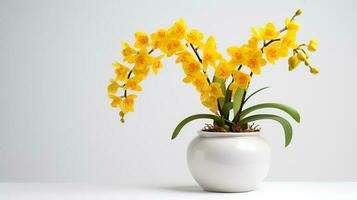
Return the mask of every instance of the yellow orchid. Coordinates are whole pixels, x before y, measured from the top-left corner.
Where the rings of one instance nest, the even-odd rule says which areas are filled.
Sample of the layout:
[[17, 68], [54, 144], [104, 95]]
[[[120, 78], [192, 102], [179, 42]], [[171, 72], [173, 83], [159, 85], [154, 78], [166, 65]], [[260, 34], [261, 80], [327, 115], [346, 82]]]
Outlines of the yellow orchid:
[[151, 35], [151, 45], [153, 49], [155, 49], [159, 48], [163, 51], [164, 51], [166, 47], [166, 43], [168, 35], [168, 31], [164, 29], [159, 29], [158, 31], [152, 34]]
[[203, 42], [202, 41], [204, 37], [204, 34], [201, 32], [195, 29], [193, 29], [189, 31], [186, 36], [186, 41], [189, 43], [193, 44], [194, 46], [201, 47], [203, 46]]
[[216, 45], [215, 40], [213, 36], [210, 36], [207, 40], [203, 47], [203, 67], [206, 72], [208, 65], [215, 67], [216, 65], [217, 59], [218, 61], [221, 57], [221, 56], [216, 50]]
[[183, 82], [189, 84], [187, 83], [192, 83], [195, 79], [195, 77], [191, 75], [186, 75], [182, 80]]
[[257, 50], [251, 50], [249, 54], [249, 56], [247, 60], [247, 65], [254, 74], [260, 74], [261, 70], [260, 68], [266, 65], [266, 60], [263, 59], [261, 50], [259, 49], [255, 49]]
[[125, 66], [118, 62], [114, 62], [112, 65], [115, 69], [115, 73], [116, 77], [115, 80], [118, 81], [124, 81], [127, 77], [127, 75], [130, 70], [129, 68]]
[[107, 90], [109, 94], [113, 94], [117, 93], [119, 87], [120, 87], [118, 83], [114, 80], [110, 80], [110, 84], [108, 85]]
[[282, 36], [281, 41], [281, 45], [282, 47], [293, 48], [297, 48], [298, 44], [297, 46], [296, 39], [296, 33], [298, 32], [294, 31], [287, 31], [287, 33], [286, 34]]
[[232, 66], [237, 66], [242, 64], [245, 65], [247, 60], [248, 54], [248, 47], [243, 45], [242, 47], [236, 47], [234, 46], [228, 47], [227, 52], [231, 58], [230, 62]]
[[262, 36], [260, 32], [257, 28], [253, 26], [251, 29], [252, 34], [252, 38], [253, 38], [257, 41], [258, 41], [262, 40]]
[[236, 90], [238, 87], [245, 90], [248, 88], [249, 83], [251, 79], [251, 76], [243, 72], [236, 70], [234, 71], [233, 72], [233, 78], [234, 82], [230, 85], [229, 89], [232, 90]]
[[141, 48], [145, 47], [149, 45], [149, 38], [147, 34], [143, 32], [136, 32], [135, 34], [135, 38], [136, 40], [134, 44], [135, 47], [137, 48]]
[[286, 18], [285, 23], [285, 25], [289, 32], [290, 31], [298, 31], [300, 27], [300, 24], [295, 21], [293, 21], [288, 18]]
[[186, 63], [190, 61], [195, 59], [192, 53], [186, 50], [182, 51], [176, 54], [177, 56], [177, 60], [176, 58], [175, 63]]
[[215, 67], [215, 72], [214, 76], [221, 79], [225, 80], [226, 79], [230, 76], [233, 69], [232, 67], [226, 60], [222, 59], [221, 59], [219, 64]]
[[281, 46], [280, 42], [274, 42], [263, 50], [265, 55], [267, 59], [270, 63], [275, 64], [275, 62], [281, 55], [280, 44]]
[[149, 54], [146, 49], [147, 48], [142, 48], [139, 52], [134, 58], [134, 64], [135, 62], [134, 68], [141, 69], [146, 66], [151, 65], [153, 61], [153, 57], [149, 55]]
[[133, 67], [132, 72], [138, 77], [144, 78], [147, 77], [150, 71], [150, 66], [153, 64], [154, 58], [147, 53], [147, 51], [142, 49], [139, 54], [138, 53], [135, 59], [135, 63]]
[[167, 57], [169, 57], [182, 50], [184, 50], [184, 46], [182, 44], [180, 40], [175, 39], [171, 39], [167, 41], [164, 52], [166, 53]]
[[201, 70], [201, 64], [197, 61], [192, 59], [187, 62], [183, 63], [183, 69], [185, 74], [188, 75], [194, 75]]
[[134, 57], [137, 52], [137, 50], [136, 50], [132, 47], [126, 42], [122, 42], [122, 46], [123, 48], [122, 52], [121, 52], [123, 56], [123, 60], [128, 62], [131, 63], [133, 62]]
[[192, 82], [192, 83], [195, 87], [197, 91], [198, 91], [202, 94], [205, 94], [210, 91], [210, 86], [208, 82], [207, 81], [207, 76], [205, 74], [201, 73], [197, 73]]
[[215, 97], [216, 99], [222, 97], [224, 97], [221, 86], [221, 84], [215, 82], [211, 84], [210, 87], [210, 95]]
[[111, 106], [115, 108], [120, 106], [120, 105], [122, 102], [122, 98], [112, 94], [107, 95], [112, 99]]
[[186, 34], [186, 31], [187, 27], [184, 20], [181, 18], [179, 21], [175, 22], [173, 26], [169, 29], [169, 37], [170, 37], [176, 40], [180, 40], [184, 38]]
[[213, 96], [207, 95], [201, 95], [201, 102], [205, 107], [209, 108], [210, 111], [217, 114], [218, 112], [217, 113], [218, 107], [217, 102], [217, 98]]
[[280, 58], [284, 58], [289, 56], [289, 48], [285, 46], [281, 45], [280, 44], [279, 52], [279, 56]]
[[248, 44], [246, 45], [242, 45], [249, 48], [247, 49], [250, 51], [252, 49], [258, 49], [259, 47], [259, 40], [257, 39], [258, 38], [252, 37], [248, 40]]
[[163, 55], [156, 57], [153, 62], [151, 68], [155, 75], [156, 74], [157, 74], [159, 69], [161, 69], [163, 65], [161, 61], [161, 59], [165, 56]]
[[130, 112], [134, 112], [134, 99], [137, 98], [137, 95], [131, 94], [129, 95], [123, 99], [119, 105], [120, 108], [122, 113], [126, 114], [126, 113]]
[[142, 77], [138, 76], [134, 76], [134, 77], [127, 79], [123, 88], [125, 90], [142, 91], [142, 87], [138, 84], [142, 81]]
[[276, 29], [275, 25], [271, 22], [269, 22], [269, 24], [268, 22], [264, 28], [260, 28], [259, 31], [260, 34], [263, 40], [270, 40], [274, 39], [278, 37], [280, 33], [279, 30]]
[[308, 50], [312, 52], [317, 50], [318, 41], [315, 39], [314, 39], [310, 40], [310, 41], [307, 48], [308, 48]]
[[139, 78], [140, 76], [141, 81], [146, 78], [149, 74], [150, 70], [150, 66], [148, 65], [144, 65], [139, 67], [134, 67], [132, 70], [132, 71], [135, 76]]

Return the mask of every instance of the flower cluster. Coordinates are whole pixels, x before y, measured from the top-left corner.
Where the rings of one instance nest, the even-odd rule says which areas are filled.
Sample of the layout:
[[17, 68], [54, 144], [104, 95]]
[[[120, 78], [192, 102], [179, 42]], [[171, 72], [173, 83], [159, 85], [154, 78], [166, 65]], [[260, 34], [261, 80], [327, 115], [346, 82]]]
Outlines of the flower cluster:
[[[307, 43], [298, 44], [296, 39], [300, 24], [295, 21], [295, 17], [301, 14], [301, 10], [298, 10], [292, 17], [285, 20], [285, 24], [283, 28], [279, 30], [271, 21], [263, 27], [256, 28], [252, 26], [252, 33], [250, 39], [244, 44], [240, 46], [231, 46], [227, 48], [228, 58], [225, 58], [221, 53], [217, 51], [215, 39], [212, 35], [205, 39], [204, 34], [198, 30], [194, 29], [188, 30], [183, 18], [176, 22], [169, 29], [160, 29], [150, 35], [143, 32], [139, 32], [135, 33], [135, 43], [132, 45], [126, 42], [121, 43], [123, 47], [122, 51], [123, 63], [117, 62], [113, 63], [115, 77], [111, 79], [107, 90], [112, 102], [112, 107], [119, 108], [120, 112], [121, 121], [124, 122], [124, 116], [129, 112], [134, 112], [134, 102], [137, 96], [128, 92], [138, 92], [142, 90], [140, 83], [148, 76], [151, 70], [155, 75], [162, 67], [161, 58], [175, 56], [176, 58], [175, 62], [181, 64], [185, 75], [183, 79], [184, 83], [192, 84], [200, 94], [201, 103], [216, 115], [220, 110], [218, 101], [221, 98], [225, 99], [225, 81], [230, 82], [227, 88], [231, 93], [230, 98], [234, 95], [238, 88], [246, 90], [254, 73], [257, 75], [261, 73], [261, 68], [268, 63], [275, 64], [277, 59], [288, 57], [288, 66], [289, 71], [294, 70], [300, 63], [304, 63], [310, 70], [311, 73], [317, 74], [318, 70], [309, 63], [308, 59], [309, 57], [307, 52], [314, 52], [317, 48], [317, 41], [314, 39]], [[213, 71], [213, 79], [209, 79], [209, 70]], [[222, 88], [222, 81], [224, 84]]]

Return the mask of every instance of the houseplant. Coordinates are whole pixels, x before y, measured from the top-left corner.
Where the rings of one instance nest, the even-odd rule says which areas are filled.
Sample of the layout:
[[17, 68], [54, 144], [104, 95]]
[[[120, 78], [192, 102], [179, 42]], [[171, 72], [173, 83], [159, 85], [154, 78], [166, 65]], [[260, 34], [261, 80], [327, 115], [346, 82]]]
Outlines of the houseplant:
[[111, 79], [107, 89], [111, 102], [111, 106], [120, 109], [119, 114], [122, 123], [126, 114], [134, 111], [134, 102], [138, 96], [131, 92], [138, 92], [142, 90], [140, 83], [149, 75], [151, 70], [155, 75], [162, 67], [162, 58], [175, 56], [175, 62], [182, 65], [184, 74], [183, 83], [192, 84], [200, 94], [202, 104], [210, 110], [212, 114], [198, 114], [190, 116], [179, 123], [173, 132], [172, 139], [176, 138], [184, 126], [191, 121], [204, 118], [211, 119], [213, 123], [205, 127], [191, 143], [188, 150], [188, 164], [194, 178], [204, 189], [212, 191], [235, 192], [252, 190], [266, 176], [269, 166], [269, 147], [260, 136], [260, 130], [253, 122], [266, 119], [275, 120], [282, 125], [285, 135], [285, 146], [288, 146], [292, 138], [292, 128], [289, 122], [281, 116], [270, 114], [250, 114], [254, 111], [266, 108], [273, 108], [284, 112], [291, 116], [296, 122], [300, 121], [299, 113], [294, 109], [286, 105], [278, 103], [262, 103], [246, 108], [245, 103], [259, 92], [268, 88], [264, 87], [247, 95], [247, 90], [253, 76], [261, 74], [261, 68], [268, 63], [273, 64], [280, 58], [288, 58], [288, 70], [292, 71], [301, 64], [306, 65], [311, 74], [317, 74], [318, 70], [310, 64], [308, 52], [316, 51], [317, 42], [314, 38], [307, 43], [297, 43], [296, 39], [300, 24], [294, 19], [302, 13], [300, 9], [290, 18], [286, 18], [284, 27], [279, 29], [271, 22], [260, 28], [252, 27], [252, 34], [247, 43], [240, 46], [231, 46], [227, 48], [228, 57], [224, 57], [221, 53], [217, 51], [214, 36], [209, 36], [205, 41], [203, 33], [195, 29], [188, 30], [183, 18], [176, 22], [168, 29], [160, 29], [150, 35], [143, 32], [135, 32], [135, 43], [131, 45], [123, 41], [122, 57], [125, 64], [118, 62], [113, 63], [115, 77]]

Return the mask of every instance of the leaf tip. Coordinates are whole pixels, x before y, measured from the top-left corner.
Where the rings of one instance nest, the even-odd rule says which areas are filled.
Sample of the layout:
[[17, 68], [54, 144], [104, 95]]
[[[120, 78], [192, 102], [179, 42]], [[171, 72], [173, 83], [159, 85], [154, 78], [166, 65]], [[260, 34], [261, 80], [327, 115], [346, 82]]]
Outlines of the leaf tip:
[[301, 119], [300, 115], [297, 111], [297, 114], [296, 119], [295, 119], [297, 123], [300, 123]]

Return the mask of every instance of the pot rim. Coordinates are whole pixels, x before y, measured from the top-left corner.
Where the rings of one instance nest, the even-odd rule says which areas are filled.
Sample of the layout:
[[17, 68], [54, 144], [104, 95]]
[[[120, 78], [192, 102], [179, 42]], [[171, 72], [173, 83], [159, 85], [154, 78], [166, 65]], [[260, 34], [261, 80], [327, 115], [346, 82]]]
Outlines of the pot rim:
[[255, 136], [260, 135], [260, 131], [254, 132], [214, 132], [199, 130], [197, 132], [200, 137], [204, 137], [208, 138], [213, 137], [238, 137], [251, 136]]

